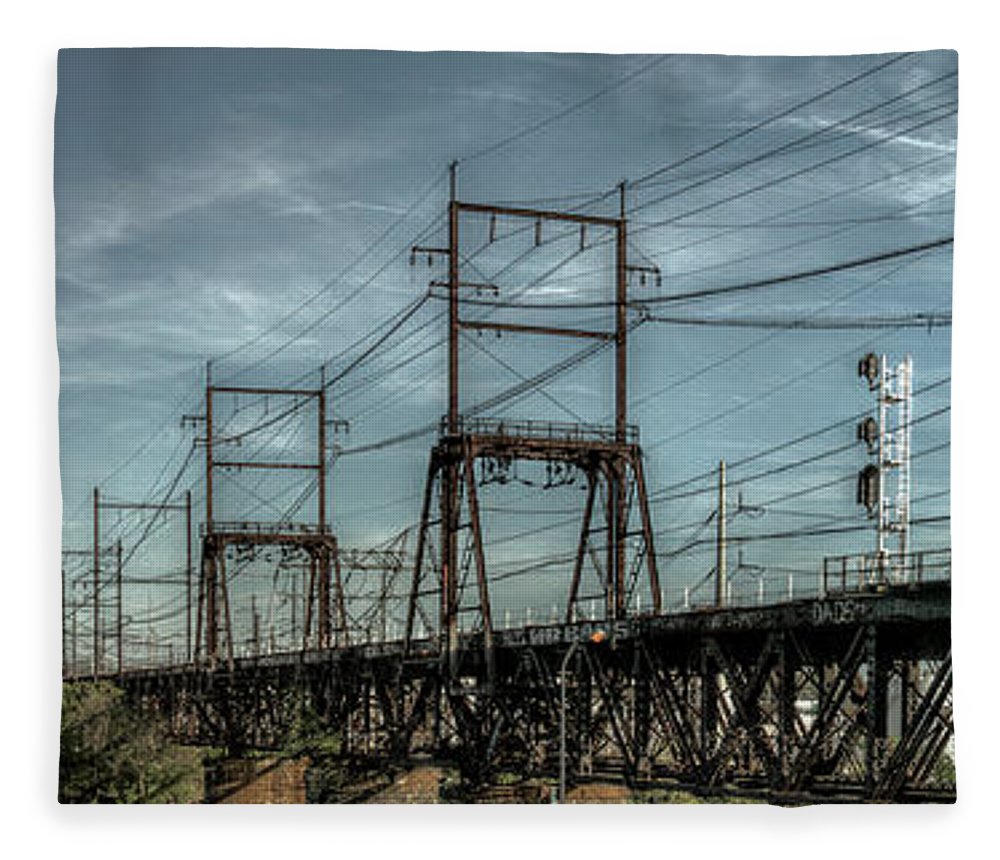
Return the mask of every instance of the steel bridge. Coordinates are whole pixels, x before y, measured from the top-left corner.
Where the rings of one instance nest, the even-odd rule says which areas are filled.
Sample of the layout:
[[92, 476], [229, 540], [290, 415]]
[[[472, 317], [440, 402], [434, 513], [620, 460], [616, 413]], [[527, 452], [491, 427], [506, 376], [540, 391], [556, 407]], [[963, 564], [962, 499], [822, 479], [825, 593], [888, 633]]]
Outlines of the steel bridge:
[[374, 762], [403, 762], [419, 753], [456, 762], [467, 779], [480, 782], [501, 771], [552, 777], [560, 766], [560, 725], [565, 726], [565, 762], [570, 782], [597, 778], [621, 780], [632, 786], [672, 786], [703, 793], [749, 793], [780, 802], [851, 801], [954, 801], [954, 774], [946, 765], [953, 732], [950, 633], [950, 584], [947, 580], [835, 592], [767, 606], [717, 608], [494, 631], [491, 667], [479, 634], [462, 634], [462, 673], [450, 673], [447, 642], [441, 638], [359, 644], [241, 658], [213, 669], [193, 664], [128, 671], [115, 677], [133, 701], [165, 717], [176, 736], [188, 742], [259, 748], [276, 746], [305, 707], [342, 738], [344, 754]]
[[[659, 271], [628, 264], [623, 185], [618, 218], [458, 202], [452, 165], [448, 247], [412, 249], [448, 258], [448, 410], [428, 465], [403, 636], [363, 642], [363, 631], [349, 629], [339, 547], [325, 512], [326, 384], [313, 390], [207, 387], [204, 426], [206, 504], [195, 652], [184, 665], [122, 670], [112, 676], [137, 704], [165, 717], [178, 739], [239, 749], [277, 747], [305, 710], [341, 738], [344, 754], [384, 764], [427, 754], [457, 763], [467, 781], [485, 781], [503, 770], [549, 778], [564, 769], [569, 780], [618, 778], [633, 786], [673, 786], [705, 793], [749, 792], [781, 802], [842, 801], [951, 801], [955, 798], [950, 637], [950, 554], [900, 553], [818, 559], [815, 591], [772, 604], [733, 605], [726, 588], [724, 480], [720, 491], [716, 602], [710, 607], [666, 610], [637, 429], [627, 422], [628, 276]], [[614, 251], [614, 327], [591, 331], [464, 317], [459, 314], [462, 279], [461, 219], [488, 218], [491, 238], [497, 217], [533, 226], [538, 245], [543, 223], [580, 231], [581, 249], [589, 233], [601, 233]], [[485, 483], [506, 483], [507, 472], [518, 460], [545, 464], [552, 475], [573, 468], [585, 477], [587, 494], [575, 554], [564, 570], [563, 622], [505, 630], [497, 622], [478, 494]], [[463, 329], [521, 335], [593, 339], [614, 346], [614, 424], [607, 427], [471, 417], [460, 412], [459, 336]], [[235, 654], [226, 554], [262, 544], [306, 555], [309, 572], [304, 636], [297, 650], [249, 657]], [[260, 462], [226, 458], [213, 422], [213, 396], [297, 397], [316, 404], [317, 456], [302, 462]], [[320, 493], [316, 522], [307, 525], [228, 523], [213, 518], [213, 478], [218, 469], [295, 469], [315, 472]], [[583, 575], [600, 583], [600, 617], [581, 621]], [[630, 600], [640, 579], [650, 607], [644, 615]], [[100, 657], [94, 602], [95, 675]], [[100, 564], [95, 513], [95, 572]], [[350, 562], [367, 568], [370, 560], [359, 556]]]

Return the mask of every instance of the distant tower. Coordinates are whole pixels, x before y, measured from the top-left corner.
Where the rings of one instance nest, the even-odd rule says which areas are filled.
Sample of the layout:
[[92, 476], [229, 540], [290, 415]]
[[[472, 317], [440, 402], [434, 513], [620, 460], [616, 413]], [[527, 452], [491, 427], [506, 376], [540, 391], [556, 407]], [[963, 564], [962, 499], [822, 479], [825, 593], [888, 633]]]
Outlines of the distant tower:
[[895, 582], [905, 582], [908, 578], [908, 567], [911, 478], [911, 430], [913, 418], [912, 395], [913, 366], [912, 357], [908, 354], [899, 365], [890, 366], [887, 357], [869, 353], [859, 363], [859, 375], [868, 380], [870, 390], [877, 393], [878, 422], [868, 417], [858, 425], [858, 438], [866, 442], [876, 462], [866, 467], [859, 476], [858, 501], [868, 507], [869, 515], [876, 518], [878, 570], [881, 576], [890, 575]]

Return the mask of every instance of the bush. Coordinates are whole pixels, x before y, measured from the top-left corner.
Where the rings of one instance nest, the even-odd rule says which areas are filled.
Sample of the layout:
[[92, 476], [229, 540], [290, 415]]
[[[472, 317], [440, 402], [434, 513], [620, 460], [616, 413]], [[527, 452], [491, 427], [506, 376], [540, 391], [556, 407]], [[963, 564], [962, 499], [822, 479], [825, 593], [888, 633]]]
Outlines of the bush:
[[159, 720], [139, 713], [128, 706], [120, 689], [107, 682], [63, 684], [59, 777], [59, 802], [64, 803], [159, 803], [200, 801], [203, 793], [202, 755], [199, 751], [173, 744], [167, 740], [165, 725]]

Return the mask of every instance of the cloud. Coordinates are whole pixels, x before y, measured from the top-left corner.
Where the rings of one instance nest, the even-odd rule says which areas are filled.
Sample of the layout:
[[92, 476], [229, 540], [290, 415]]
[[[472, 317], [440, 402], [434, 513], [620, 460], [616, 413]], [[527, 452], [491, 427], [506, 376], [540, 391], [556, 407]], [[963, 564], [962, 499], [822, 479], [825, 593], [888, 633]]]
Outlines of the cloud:
[[[615, 216], [617, 198], [558, 200], [567, 193], [598, 193], [683, 158], [875, 64], [876, 57], [796, 58], [677, 57], [532, 134], [517, 134], [597, 92], [649, 58], [571, 55], [330, 52], [98, 52], [69, 52], [60, 80], [56, 160], [58, 334], [62, 369], [63, 482], [69, 509], [148, 437], [157, 441], [114, 481], [117, 492], [146, 493], [166, 462], [170, 478], [191, 441], [176, 425], [182, 408], [197, 407], [205, 359], [251, 344], [212, 368], [218, 379], [278, 383], [315, 373], [320, 360], [336, 354], [335, 373], [372, 340], [364, 337], [442, 276], [443, 265], [406, 267], [405, 250], [412, 241], [444, 242], [447, 183], [442, 180], [382, 246], [371, 246], [448, 162], [515, 135], [510, 144], [482, 159], [459, 163], [459, 196], [468, 200], [539, 200]], [[955, 63], [951, 54], [918, 54], [868, 81], [629, 191], [631, 258], [654, 260], [664, 268], [663, 295], [697, 285], [718, 286], [837, 262], [947, 234], [951, 217], [939, 215], [873, 225], [864, 218], [917, 205], [946, 211], [954, 181], [955, 120], [895, 138], [891, 116], [840, 126], [844, 117], [942, 74]], [[938, 379], [950, 373], [948, 333], [787, 333], [767, 341], [760, 333], [641, 328], [632, 339], [630, 393], [650, 464], [647, 476], [653, 491], [860, 411], [866, 402], [852, 374], [857, 348], [915, 352], [920, 379]], [[443, 348], [416, 355], [446, 333], [437, 303], [417, 315], [378, 355], [332, 389], [333, 412], [353, 419], [350, 445], [364, 445], [437, 419], [444, 408]], [[503, 223], [503, 240], [485, 249], [485, 222], [471, 225], [463, 253], [509, 297], [540, 301], [602, 297], [610, 286], [610, 257], [597, 250], [574, 258], [578, 235], [538, 248]], [[431, 437], [336, 465], [337, 525], [356, 542], [381, 540], [416, 518], [419, 502], [390, 504], [422, 490]], [[950, 304], [950, 256], [923, 257], [899, 277], [858, 291], [838, 312], [908, 312]], [[813, 311], [865, 285], [863, 278], [847, 274], [710, 302], [711, 312], [784, 316]], [[554, 398], [587, 418], [607, 412], [610, 358], [585, 364], [546, 389]], [[482, 342], [520, 374], [529, 377], [568, 353], [561, 343], [508, 336]], [[462, 350], [463, 395], [468, 402], [503, 390], [517, 377], [467, 345]], [[810, 470], [746, 489], [759, 501], [856, 468], [857, 458], [846, 454]], [[734, 222], [858, 219], [860, 224], [722, 230], [683, 227], [685, 213], [697, 210], [699, 221]], [[711, 494], [655, 509], [657, 528], [708, 515]], [[824, 131], [816, 147], [794, 150], [712, 179], [714, 174], [812, 131]], [[550, 401], [535, 395], [508, 409], [515, 417], [564, 417]], [[824, 512], [853, 512], [848, 492], [800, 501]], [[554, 325], [599, 326], [598, 313], [575, 309], [547, 317]], [[920, 472], [923, 486], [947, 486], [947, 464], [936, 460]], [[863, 154], [813, 171], [810, 165], [862, 143], [875, 144]], [[549, 552], [559, 543], [542, 536], [518, 548], [527, 558]], [[87, 522], [68, 516], [67, 539], [84, 541]], [[366, 251], [370, 255], [338, 281], [333, 276]], [[283, 319], [321, 289], [318, 298], [288, 320]], [[941, 162], [915, 167], [940, 152]]]

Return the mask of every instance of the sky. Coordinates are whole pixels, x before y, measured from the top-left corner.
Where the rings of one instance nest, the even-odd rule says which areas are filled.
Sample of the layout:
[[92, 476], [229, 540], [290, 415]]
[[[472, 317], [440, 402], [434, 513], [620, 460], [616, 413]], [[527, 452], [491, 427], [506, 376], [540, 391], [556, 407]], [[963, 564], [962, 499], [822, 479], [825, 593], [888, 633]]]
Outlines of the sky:
[[[408, 259], [411, 245], [443, 245], [449, 162], [457, 160], [457, 197], [618, 216], [618, 184], [624, 181], [630, 263], [659, 268], [662, 278], [632, 279], [630, 296], [649, 303], [630, 345], [629, 417], [641, 434], [666, 603], [675, 608], [704, 582], [715, 560], [709, 518], [716, 507], [714, 470], [721, 459], [730, 464], [730, 527], [733, 588], [780, 594], [797, 575], [801, 586], [828, 555], [872, 549], [874, 532], [829, 533], [869, 522], [855, 503], [853, 476], [868, 460], [849, 420], [874, 404], [855, 367], [866, 351], [914, 357], [913, 487], [915, 548], [948, 546], [950, 327], [876, 327], [879, 321], [951, 315], [951, 250], [945, 245], [809, 278], [685, 299], [679, 296], [799, 274], [939, 242], [952, 236], [956, 146], [957, 56], [951, 52], [813, 57], [461, 53], [176, 49], [61, 51], [55, 133], [56, 283], [64, 549], [89, 547], [93, 487], [108, 499], [158, 502], [193, 493], [196, 520], [204, 516], [202, 454], [180, 417], [201, 413], [207, 361], [216, 385], [317, 385], [321, 365], [331, 386], [331, 412], [350, 423], [330, 472], [332, 527], [345, 547], [380, 546], [416, 524], [435, 424], [446, 408], [443, 304], [427, 283], [446, 276], [444, 257]], [[608, 298], [612, 257], [598, 230], [584, 239], [546, 226], [540, 247], [517, 223], [501, 220], [491, 244], [485, 218], [462, 222], [463, 278], [496, 283], [504, 300], [567, 305], [563, 310], [498, 310], [469, 303], [469, 317], [606, 327]], [[484, 486], [490, 560], [502, 613], [549, 617], [566, 565], [523, 570], [573, 552], [583, 497], [579, 482], [543, 492], [537, 466], [509, 487]], [[524, 336], [472, 336], [462, 342], [463, 411], [495, 417], [607, 424], [612, 409], [609, 354], [581, 363], [536, 392], [478, 413], [476, 407], [580, 350], [581, 344]], [[234, 437], [265, 424], [239, 452], [253, 456], [308, 457], [315, 437], [308, 409], [277, 422], [278, 401], [220, 402], [220, 422]], [[180, 522], [109, 512], [100, 530], [105, 547], [121, 539], [132, 576], [172, 579], [182, 564]], [[258, 520], [315, 516], [314, 496], [296, 508], [303, 482], [240, 473], [222, 482], [219, 515]], [[130, 591], [136, 643], [176, 634], [180, 593], [170, 581]], [[290, 585], [274, 586], [263, 561], [245, 589], [282, 611]], [[812, 528], [828, 532], [778, 540], [767, 536]], [[85, 595], [85, 561], [71, 569]]]

